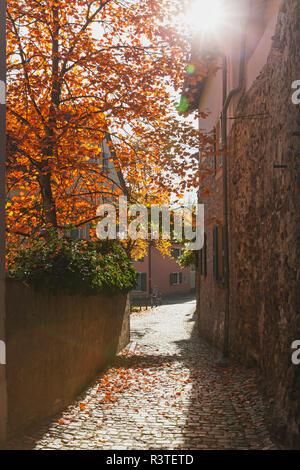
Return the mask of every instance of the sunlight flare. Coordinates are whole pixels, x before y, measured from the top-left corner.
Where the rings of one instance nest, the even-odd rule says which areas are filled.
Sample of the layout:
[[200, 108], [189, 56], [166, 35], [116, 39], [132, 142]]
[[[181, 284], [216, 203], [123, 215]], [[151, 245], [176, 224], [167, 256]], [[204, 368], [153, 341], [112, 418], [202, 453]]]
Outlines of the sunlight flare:
[[222, 1], [218, 0], [194, 0], [191, 4], [187, 11], [185, 15], [185, 22], [191, 29], [204, 32], [216, 31], [219, 28], [226, 22], [226, 10]]

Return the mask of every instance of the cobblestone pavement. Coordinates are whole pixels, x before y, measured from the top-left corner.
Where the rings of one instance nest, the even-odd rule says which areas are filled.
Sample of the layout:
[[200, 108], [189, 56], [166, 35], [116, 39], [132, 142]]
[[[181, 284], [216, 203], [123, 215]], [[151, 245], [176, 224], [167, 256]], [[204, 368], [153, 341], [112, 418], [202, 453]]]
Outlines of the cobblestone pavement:
[[188, 300], [169, 304], [146, 312], [132, 314], [131, 323], [134, 349], [125, 351], [114, 362], [78, 400], [50, 423], [30, 432], [20, 440], [12, 442], [7, 447], [21, 449], [158, 449], [162, 450], [181, 449], [187, 450], [200, 449], [275, 449], [265, 425], [265, 409], [255, 383], [255, 377], [252, 371], [242, 369], [235, 365], [225, 368], [216, 365], [216, 352], [199, 339], [194, 320], [195, 302]]

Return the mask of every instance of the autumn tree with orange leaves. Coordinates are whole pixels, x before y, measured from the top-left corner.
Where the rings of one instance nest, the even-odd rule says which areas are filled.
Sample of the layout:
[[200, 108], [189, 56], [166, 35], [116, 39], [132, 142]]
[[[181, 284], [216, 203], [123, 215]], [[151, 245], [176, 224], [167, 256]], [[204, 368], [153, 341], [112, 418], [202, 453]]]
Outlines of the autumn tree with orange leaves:
[[[154, 204], [168, 201], [172, 192], [179, 196], [185, 188], [197, 184], [197, 152], [200, 147], [207, 148], [208, 140], [191, 125], [178, 118], [173, 102], [173, 89], [177, 93], [181, 89], [190, 51], [189, 37], [177, 31], [170, 19], [183, 8], [183, 0], [8, 0], [7, 17], [7, 71], [8, 90], [7, 113], [7, 231], [9, 240], [15, 240], [17, 236], [29, 237], [47, 230], [64, 228], [72, 224], [78, 227], [96, 219], [96, 208], [104, 198], [126, 194], [131, 202], [137, 200]], [[101, 142], [107, 136], [113, 161], [119, 176], [120, 185], [109, 185], [108, 176], [99, 163], [102, 157]]]

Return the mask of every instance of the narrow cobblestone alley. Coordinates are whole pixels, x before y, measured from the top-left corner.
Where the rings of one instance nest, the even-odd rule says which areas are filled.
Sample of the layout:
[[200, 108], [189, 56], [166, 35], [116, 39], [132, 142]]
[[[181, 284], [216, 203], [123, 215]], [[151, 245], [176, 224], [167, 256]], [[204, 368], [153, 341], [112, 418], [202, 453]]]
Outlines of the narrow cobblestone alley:
[[58, 417], [22, 438], [9, 444], [8, 448], [29, 449], [158, 449], [163, 450], [182, 449], [186, 450], [203, 449], [275, 449], [265, 425], [265, 410], [262, 399], [257, 390], [253, 371], [244, 370], [235, 365], [222, 369], [216, 365], [216, 352], [198, 338], [195, 323], [195, 302], [191, 298], [159, 307], [150, 311], [133, 314], [131, 319], [132, 339], [131, 348], [119, 355], [114, 362], [77, 401]]

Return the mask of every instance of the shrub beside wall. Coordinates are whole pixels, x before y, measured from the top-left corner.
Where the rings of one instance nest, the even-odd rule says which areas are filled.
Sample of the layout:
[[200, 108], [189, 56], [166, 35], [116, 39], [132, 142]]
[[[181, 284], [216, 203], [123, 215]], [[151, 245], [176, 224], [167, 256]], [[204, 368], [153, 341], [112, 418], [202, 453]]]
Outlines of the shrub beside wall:
[[129, 341], [129, 308], [128, 295], [124, 293], [115, 294], [111, 296], [105, 293], [94, 296], [51, 294], [46, 291], [37, 292], [16, 280], [8, 280], [6, 288], [6, 319], [7, 353], [8, 418], [9, 435], [57, 413], [73, 400], [76, 396], [107, 364], [119, 350], [125, 347]]

